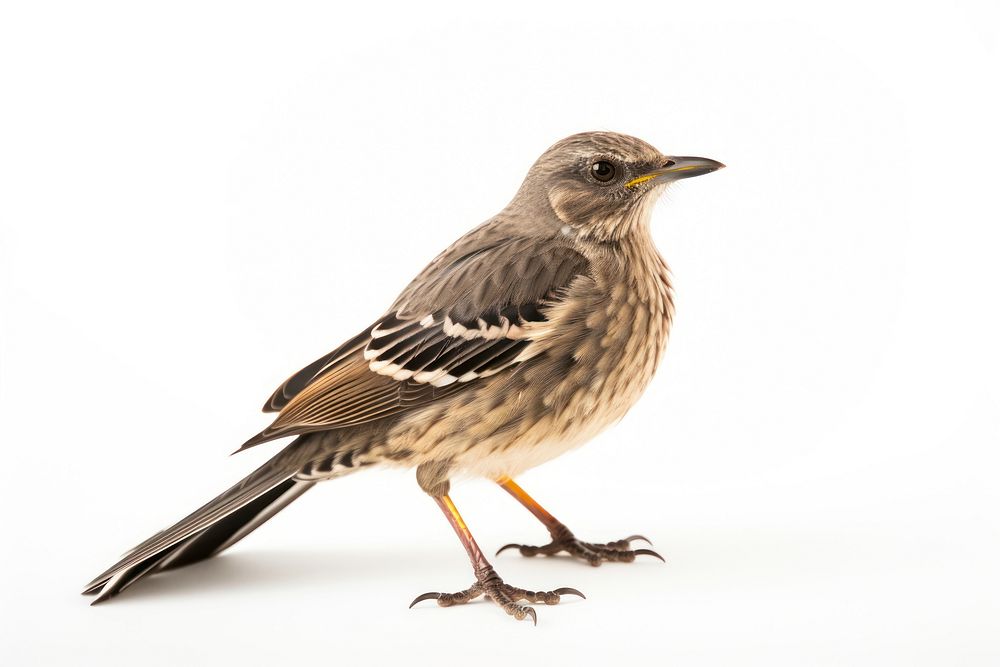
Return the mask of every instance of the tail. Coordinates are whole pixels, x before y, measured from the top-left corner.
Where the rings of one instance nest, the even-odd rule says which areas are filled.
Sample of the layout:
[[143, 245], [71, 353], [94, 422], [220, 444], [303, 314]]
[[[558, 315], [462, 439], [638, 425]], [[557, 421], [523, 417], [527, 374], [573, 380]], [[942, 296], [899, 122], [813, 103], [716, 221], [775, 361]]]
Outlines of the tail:
[[242, 539], [312, 487], [317, 482], [294, 478], [301, 468], [300, 457], [294, 455], [301, 438], [236, 485], [169, 528], [154, 535], [124, 555], [122, 559], [90, 582], [84, 591], [85, 595], [99, 594], [92, 605], [110, 599], [141, 578], [156, 572], [184, 566], [216, 555]]

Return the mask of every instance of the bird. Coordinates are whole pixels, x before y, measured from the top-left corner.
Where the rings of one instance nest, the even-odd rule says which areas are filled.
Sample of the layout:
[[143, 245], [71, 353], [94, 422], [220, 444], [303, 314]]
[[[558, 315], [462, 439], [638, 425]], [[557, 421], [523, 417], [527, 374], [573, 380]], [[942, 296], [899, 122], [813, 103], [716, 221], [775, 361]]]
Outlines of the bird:
[[140, 543], [87, 585], [83, 594], [97, 595], [94, 604], [108, 600], [144, 577], [213, 557], [235, 544], [318, 483], [379, 466], [413, 468], [419, 488], [433, 499], [455, 531], [471, 562], [474, 580], [470, 588], [454, 593], [429, 592], [417, 597], [410, 606], [432, 599], [445, 608], [483, 597], [516, 619], [538, 621], [532, 603], [557, 604], [564, 595], [585, 596], [575, 588], [530, 591], [505, 583], [477, 543], [450, 495], [451, 480], [459, 475], [491, 479], [530, 511], [548, 529], [552, 541], [542, 546], [507, 544], [499, 550], [516, 549], [524, 556], [565, 554], [590, 564], [633, 561], [639, 556], [662, 557], [651, 549], [631, 547], [633, 542], [650, 541], [639, 534], [602, 544], [582, 541], [515, 482], [513, 478], [578, 446], [621, 419], [645, 390], [661, 361], [675, 314], [669, 268], [655, 246], [650, 232], [653, 206], [667, 187], [679, 180], [710, 173], [726, 166], [714, 159], [665, 155], [643, 140], [624, 134], [602, 131], [574, 134], [555, 143], [534, 162], [512, 200], [501, 212], [462, 236], [428, 264], [377, 319], [341, 345], [290, 376], [267, 400], [262, 411], [277, 414], [271, 424], [245, 442], [237, 452], [277, 439], [295, 437], [273, 457], [241, 481], [172, 526]]

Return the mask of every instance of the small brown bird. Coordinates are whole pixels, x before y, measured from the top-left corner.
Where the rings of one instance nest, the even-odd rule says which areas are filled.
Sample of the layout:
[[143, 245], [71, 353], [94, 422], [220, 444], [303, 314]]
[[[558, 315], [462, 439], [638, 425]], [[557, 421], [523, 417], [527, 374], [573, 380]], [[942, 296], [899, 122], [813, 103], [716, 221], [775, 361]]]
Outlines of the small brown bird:
[[418, 275], [379, 319], [342, 345], [291, 376], [272, 394], [263, 411], [279, 413], [272, 424], [242, 445], [241, 450], [284, 436], [298, 436], [273, 458], [230, 489], [174, 525], [143, 542], [89, 584], [84, 594], [100, 594], [94, 603], [109, 599], [142, 577], [214, 556], [246, 536], [314, 485], [374, 465], [416, 467], [417, 483], [442, 509], [471, 558], [476, 580], [469, 589], [453, 594], [425, 593], [412, 602], [435, 598], [441, 606], [465, 603], [483, 594], [519, 620], [536, 613], [521, 601], [555, 604], [563, 594], [583, 595], [572, 587], [537, 593], [507, 585], [487, 560], [449, 496], [449, 478], [460, 473], [493, 479], [547, 526], [553, 540], [543, 547], [509, 544], [527, 556], [566, 552], [595, 566], [604, 561], [628, 562], [654, 551], [629, 547], [641, 535], [601, 544], [583, 542], [520, 488], [511, 478], [578, 445], [621, 418], [645, 390], [661, 358], [671, 324], [673, 305], [667, 266], [652, 243], [649, 226], [653, 204], [670, 182], [715, 171], [725, 165], [711, 159], [666, 156], [641, 140], [617, 133], [594, 132], [572, 135], [549, 148], [532, 167], [515, 197], [502, 212], [457, 240]]

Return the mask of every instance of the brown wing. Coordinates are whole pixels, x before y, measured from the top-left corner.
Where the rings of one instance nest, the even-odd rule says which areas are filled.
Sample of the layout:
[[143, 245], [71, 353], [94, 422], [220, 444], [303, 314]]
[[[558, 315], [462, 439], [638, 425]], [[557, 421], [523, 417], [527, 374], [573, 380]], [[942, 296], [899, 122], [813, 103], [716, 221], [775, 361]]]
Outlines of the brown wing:
[[400, 296], [389, 311], [369, 329], [291, 377], [271, 397], [264, 409], [281, 409], [275, 422], [244, 445], [243, 449], [277, 437], [362, 424], [404, 412], [460, 390], [465, 384], [506, 370], [544, 351], [543, 333], [549, 307], [561, 299], [563, 290], [576, 276], [589, 272], [588, 260], [571, 248], [551, 243], [546, 247], [534, 240], [515, 238], [472, 250], [461, 242], [433, 262]]
[[330, 368], [345, 360], [354, 353], [364, 348], [370, 337], [370, 327], [343, 344], [338, 348], [308, 365], [294, 374], [278, 387], [262, 408], [264, 412], [276, 412], [285, 407], [292, 398], [300, 392], [317, 377]]

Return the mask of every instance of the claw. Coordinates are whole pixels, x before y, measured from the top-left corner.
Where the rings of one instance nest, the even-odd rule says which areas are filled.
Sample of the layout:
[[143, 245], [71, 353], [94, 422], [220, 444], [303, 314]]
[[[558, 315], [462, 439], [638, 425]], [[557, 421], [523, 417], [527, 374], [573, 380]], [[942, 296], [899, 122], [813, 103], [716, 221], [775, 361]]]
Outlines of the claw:
[[438, 592], [429, 592], [421, 595], [414, 599], [411, 603], [408, 608], [411, 608], [420, 602], [427, 600], [433, 599], [437, 600], [443, 595]]
[[654, 551], [649, 549], [638, 549], [633, 552], [635, 556], [642, 555], [647, 555], [652, 556], [660, 560], [665, 563], [665, 559], [661, 555]]
[[501, 548], [496, 551], [495, 555], [499, 555], [502, 552], [508, 549], [515, 548], [519, 548], [523, 545], [511, 543], [501, 547]]
[[558, 595], [563, 595], [570, 594], [577, 595], [583, 599], [587, 599], [585, 595], [577, 589], [568, 587], [564, 587], [556, 589], [552, 592]]
[[526, 615], [530, 615], [532, 619], [534, 626], [537, 626], [537, 615], [533, 607], [526, 607], [525, 610]]
[[630, 542], [639, 540], [643, 541], [652, 546], [652, 542], [649, 539], [642, 535], [636, 534], [637, 535], [632, 535], [624, 539], [625, 542]]

